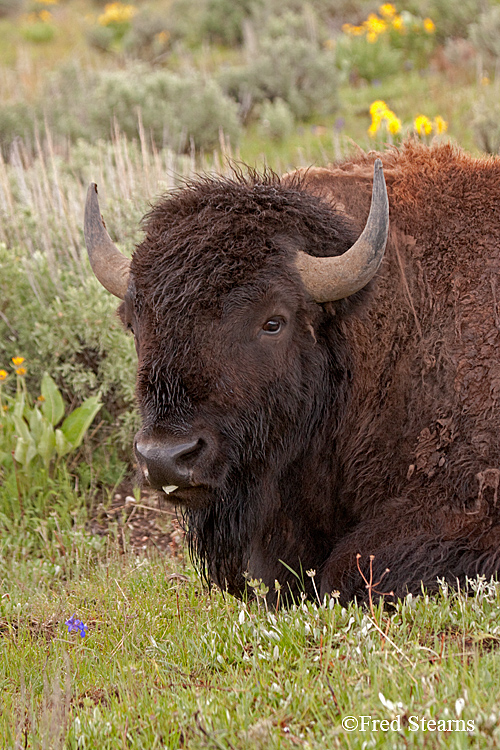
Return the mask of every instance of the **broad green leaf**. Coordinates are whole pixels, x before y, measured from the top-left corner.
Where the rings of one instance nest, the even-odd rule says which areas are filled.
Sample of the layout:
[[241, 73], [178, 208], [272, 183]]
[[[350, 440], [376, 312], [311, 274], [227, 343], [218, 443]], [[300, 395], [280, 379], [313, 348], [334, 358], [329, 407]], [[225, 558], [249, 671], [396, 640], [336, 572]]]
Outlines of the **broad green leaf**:
[[21, 437], [18, 437], [14, 453], [14, 458], [19, 464], [24, 465], [26, 458], [27, 451], [29, 444], [29, 442]]
[[94, 396], [89, 398], [79, 407], [74, 410], [64, 421], [61, 427], [62, 432], [71, 445], [74, 450], [80, 445], [87, 430], [96, 415], [102, 406], [98, 396]]
[[55, 382], [47, 372], [43, 376], [41, 386], [41, 393], [44, 399], [42, 403], [42, 410], [44, 415], [54, 427], [63, 418], [65, 409], [64, 402]]
[[47, 469], [48, 468], [56, 450], [56, 440], [53, 426], [50, 422], [44, 421], [42, 434], [37, 444], [38, 453], [42, 458]]
[[16, 398], [14, 407], [13, 414], [22, 418], [24, 416], [25, 402], [25, 395], [23, 391], [16, 393]]
[[28, 444], [32, 438], [30, 432], [29, 428], [23, 417], [16, 414], [17, 404], [13, 414], [13, 420], [16, 434], [18, 438], [22, 438]]
[[15, 460], [26, 469], [31, 461], [37, 453], [35, 442], [30, 438], [26, 440], [20, 436], [17, 441], [14, 456]]
[[61, 457], [67, 454], [72, 450], [72, 446], [70, 442], [66, 438], [61, 429], [55, 429], [55, 445], [57, 453]]
[[45, 421], [42, 414], [38, 408], [32, 408], [29, 419], [29, 428], [32, 437], [36, 444], [41, 438]]
[[32, 459], [37, 455], [37, 452], [36, 445], [33, 443], [28, 446], [27, 454], [26, 452], [26, 457], [25, 468], [27, 468]]

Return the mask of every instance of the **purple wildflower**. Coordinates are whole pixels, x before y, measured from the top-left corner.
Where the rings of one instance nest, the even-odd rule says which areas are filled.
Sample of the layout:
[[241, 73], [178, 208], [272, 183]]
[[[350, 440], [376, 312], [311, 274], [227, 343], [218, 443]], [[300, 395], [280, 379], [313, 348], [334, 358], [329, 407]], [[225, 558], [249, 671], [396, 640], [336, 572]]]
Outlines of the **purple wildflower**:
[[74, 614], [64, 623], [68, 628], [68, 633], [71, 633], [73, 631], [79, 631], [82, 638], [86, 635], [87, 626], [80, 620], [76, 618]]

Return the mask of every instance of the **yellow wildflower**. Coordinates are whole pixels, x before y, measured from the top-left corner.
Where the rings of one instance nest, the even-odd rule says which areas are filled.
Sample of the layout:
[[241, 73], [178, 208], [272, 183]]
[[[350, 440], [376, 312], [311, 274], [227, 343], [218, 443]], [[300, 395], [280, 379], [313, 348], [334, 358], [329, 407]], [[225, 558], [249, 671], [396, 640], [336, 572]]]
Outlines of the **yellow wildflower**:
[[385, 21], [374, 14], [372, 12], [368, 17], [368, 19], [363, 23], [368, 32], [379, 35], [385, 31], [387, 27], [387, 25]]
[[369, 136], [375, 136], [383, 121], [385, 121], [388, 132], [393, 135], [397, 134], [401, 129], [401, 121], [387, 106], [385, 102], [381, 100], [375, 100], [370, 107], [370, 113], [372, 118], [372, 122], [368, 130]]
[[98, 23], [103, 26], [106, 26], [115, 23], [128, 23], [136, 13], [137, 9], [132, 5], [119, 2], [114, 2], [105, 5], [104, 12], [98, 18]]
[[404, 19], [400, 16], [396, 16], [392, 21], [392, 25], [395, 30], [401, 32], [402, 34], [405, 30]]
[[24, 376], [26, 374], [26, 370], [24, 367], [20, 367], [16, 369], [16, 374], [20, 376]]
[[447, 131], [448, 127], [448, 122], [444, 120], [441, 116], [437, 115], [434, 121], [434, 124], [436, 132], [436, 133], [441, 134]]
[[487, 76], [483, 76], [481, 80], [481, 85], [486, 86], [488, 86], [490, 82], [490, 78]]
[[37, 398], [37, 401], [42, 402], [44, 402], [46, 400], [44, 396], [43, 395], [39, 395]]
[[387, 3], [385, 3], [379, 7], [379, 14], [386, 18], [393, 18], [396, 14], [396, 9], [393, 4]]
[[45, 22], [49, 22], [52, 18], [52, 16], [51, 12], [45, 9], [43, 9], [38, 14], [41, 21]]
[[14, 366], [18, 367], [19, 366], [25, 361], [24, 357], [17, 356], [17, 357], [12, 358], [12, 362]]
[[385, 113], [378, 113], [373, 116], [371, 125], [368, 130], [368, 134], [372, 137], [374, 137], [378, 131], [381, 126], [382, 122], [385, 118]]
[[435, 29], [435, 25], [433, 21], [429, 18], [425, 18], [423, 22], [423, 24], [424, 28], [427, 33], [434, 33]]
[[388, 112], [389, 117], [386, 117], [387, 125], [389, 132], [394, 135], [398, 133], [401, 129], [401, 123], [400, 119], [395, 116], [393, 112]]
[[432, 131], [432, 123], [429, 118], [424, 115], [420, 115], [415, 118], [414, 123], [414, 127], [419, 135], [429, 135]]
[[370, 107], [369, 111], [372, 116], [376, 113], [387, 110], [388, 109], [386, 103], [382, 100], [375, 100], [370, 106]]
[[363, 34], [364, 30], [363, 26], [355, 26], [349, 23], [345, 23], [342, 27], [342, 31], [346, 34], [354, 36], [359, 36]]
[[0, 370], [0, 382], [5, 380], [8, 376], [8, 374], [4, 369]]

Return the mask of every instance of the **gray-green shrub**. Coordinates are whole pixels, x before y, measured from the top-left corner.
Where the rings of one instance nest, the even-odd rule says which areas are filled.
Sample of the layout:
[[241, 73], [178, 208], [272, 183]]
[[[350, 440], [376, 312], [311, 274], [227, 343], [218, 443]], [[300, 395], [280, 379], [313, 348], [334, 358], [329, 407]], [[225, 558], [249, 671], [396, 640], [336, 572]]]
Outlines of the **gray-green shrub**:
[[151, 70], [134, 66], [125, 71], [106, 72], [99, 77], [94, 92], [95, 104], [90, 111], [91, 128], [104, 138], [114, 119], [121, 130], [129, 137], [137, 136], [139, 112], [146, 133], [158, 147], [169, 146], [180, 151], [188, 149], [192, 140], [197, 148], [208, 149], [218, 144], [221, 129], [235, 143], [238, 138], [240, 129], [236, 106], [221, 90], [215, 81], [198, 75], [182, 76], [162, 70]]
[[473, 117], [472, 122], [476, 143], [482, 150], [490, 154], [496, 154], [500, 153], [500, 102], [498, 85], [488, 87], [488, 93], [476, 102], [473, 108]]
[[207, 0], [200, 31], [203, 36], [212, 42], [219, 43], [229, 46], [235, 46], [243, 42], [243, 25], [245, 20], [250, 18], [255, 8], [263, 4], [263, 0], [229, 0]]
[[467, 38], [470, 25], [477, 21], [480, 14], [488, 10], [492, 3], [488, 0], [453, 0], [415, 0], [408, 5], [410, 10], [421, 17], [429, 16], [436, 25], [436, 36], [441, 42], [448, 38]]
[[35, 115], [26, 102], [21, 101], [0, 105], [0, 150], [4, 157], [8, 156], [12, 143], [18, 138], [23, 138], [28, 141], [33, 137], [34, 129]]
[[87, 29], [86, 34], [86, 40], [91, 47], [104, 52], [109, 52], [113, 45], [115, 35], [112, 27], [96, 24]]
[[264, 137], [279, 141], [289, 136], [293, 132], [294, 126], [294, 118], [289, 106], [282, 99], [278, 98], [273, 101], [265, 101], [260, 112], [259, 128]]
[[495, 6], [490, 8], [485, 12], [479, 15], [476, 22], [472, 24], [469, 29], [469, 37], [476, 50], [482, 54], [485, 64], [494, 66], [500, 58], [500, 6]]
[[148, 61], [154, 61], [160, 57], [164, 57], [170, 46], [171, 34], [169, 30], [169, 21], [168, 14], [152, 10], [147, 6], [140, 9], [131, 21], [131, 27], [123, 41], [124, 52], [128, 55]]
[[53, 135], [68, 138], [73, 142], [80, 138], [95, 141], [100, 138], [110, 140], [116, 126], [130, 138], [138, 138], [141, 121], [147, 137], [157, 148], [167, 146], [177, 151], [190, 150], [193, 143], [197, 149], [211, 149], [218, 144], [221, 130], [233, 145], [238, 141], [240, 130], [237, 105], [230, 97], [224, 94], [216, 81], [196, 73], [182, 75], [159, 69], [153, 69], [141, 63], [129, 63], [125, 69], [96, 72], [82, 69], [75, 65], [62, 67], [48, 79], [44, 91], [30, 110], [23, 103], [0, 108], [0, 139], [5, 153], [19, 134], [32, 139], [37, 127], [43, 134], [46, 124]]
[[244, 112], [248, 113], [254, 104], [280, 99], [287, 103], [295, 118], [304, 119], [314, 114], [325, 114], [335, 111], [338, 105], [338, 76], [333, 53], [311, 38], [303, 14], [286, 13], [268, 19], [267, 25], [260, 35], [253, 34], [254, 50], [249, 50], [247, 56], [250, 60], [247, 64], [230, 67], [220, 72], [218, 79], [224, 91], [238, 101]]
[[382, 81], [388, 77], [396, 74], [402, 69], [404, 61], [403, 51], [393, 46], [386, 40], [380, 39], [375, 43], [370, 43], [366, 36], [360, 37], [343, 34], [337, 39], [336, 50], [336, 63], [345, 80], [362, 79], [369, 82], [377, 80]]
[[119, 53], [130, 57], [152, 62], [156, 61], [160, 56], [164, 56], [170, 46], [171, 34], [169, 29], [171, 22], [168, 14], [154, 10], [146, 6], [138, 9], [137, 13], [131, 18], [121, 36], [117, 39], [116, 28], [110, 25], [100, 25], [96, 23], [88, 28], [86, 34], [87, 42], [93, 47], [101, 51]]
[[[91, 395], [101, 395], [104, 404], [103, 415], [109, 425], [121, 432], [121, 415], [134, 410], [134, 388], [136, 357], [133, 341], [125, 334], [115, 313], [117, 301], [107, 294], [90, 272], [83, 278], [64, 268], [59, 269], [62, 292], [58, 292], [50, 276], [47, 257], [40, 252], [32, 256], [0, 245], [0, 293], [2, 314], [0, 318], [0, 362], [6, 363], [19, 354], [26, 359], [27, 379], [30, 388], [35, 391], [45, 370], [53, 376], [66, 401], [74, 406]], [[130, 436], [122, 432], [117, 439], [125, 444]]]

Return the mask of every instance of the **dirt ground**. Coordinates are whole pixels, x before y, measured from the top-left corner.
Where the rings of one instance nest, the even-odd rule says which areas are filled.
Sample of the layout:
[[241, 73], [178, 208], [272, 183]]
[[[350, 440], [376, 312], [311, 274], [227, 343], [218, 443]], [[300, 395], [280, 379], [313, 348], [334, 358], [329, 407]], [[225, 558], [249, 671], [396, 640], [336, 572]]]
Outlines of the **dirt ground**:
[[161, 500], [159, 494], [152, 490], [142, 489], [140, 496], [134, 495], [133, 484], [128, 480], [121, 483], [114, 494], [111, 504], [100, 503], [95, 509], [87, 527], [90, 533], [102, 536], [110, 534], [116, 535], [122, 548], [132, 552], [143, 553], [154, 548], [159, 551], [176, 557], [182, 556], [184, 532], [172, 506]]

